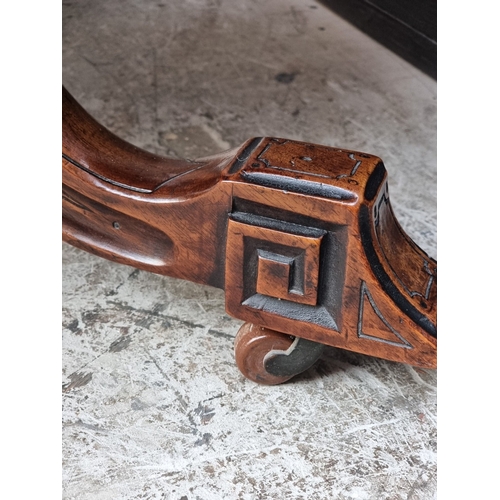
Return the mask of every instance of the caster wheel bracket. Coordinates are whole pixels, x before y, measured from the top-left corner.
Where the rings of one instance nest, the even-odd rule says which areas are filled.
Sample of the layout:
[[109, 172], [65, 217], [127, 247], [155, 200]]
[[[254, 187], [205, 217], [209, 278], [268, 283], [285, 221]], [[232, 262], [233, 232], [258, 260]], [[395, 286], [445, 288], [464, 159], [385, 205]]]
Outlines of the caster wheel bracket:
[[273, 375], [281, 377], [293, 376], [306, 370], [312, 366], [320, 357], [324, 349], [324, 345], [319, 343], [296, 337], [291, 346], [286, 351], [280, 350], [272, 350], [264, 357], [264, 365], [267, 372]]

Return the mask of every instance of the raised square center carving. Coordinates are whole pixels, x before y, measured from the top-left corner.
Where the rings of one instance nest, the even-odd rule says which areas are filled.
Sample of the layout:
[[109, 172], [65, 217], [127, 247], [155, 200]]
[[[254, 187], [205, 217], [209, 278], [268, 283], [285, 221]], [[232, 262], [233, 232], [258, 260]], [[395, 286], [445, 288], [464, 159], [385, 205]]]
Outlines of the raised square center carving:
[[250, 225], [230, 220], [228, 230], [227, 272], [226, 276], [229, 286], [239, 283], [243, 284], [241, 300], [240, 304], [253, 295], [258, 294], [271, 298], [312, 306], [316, 306], [318, 302], [318, 290], [320, 259], [320, 247], [324, 232], [314, 229], [310, 230], [311, 235], [299, 234], [294, 234], [274, 229]]
[[297, 290], [292, 292], [293, 284], [294, 258], [281, 255], [263, 250], [258, 250], [258, 267], [256, 288], [256, 292], [262, 294], [278, 298], [290, 300], [289, 293], [298, 293], [303, 296], [303, 291]]
[[[345, 250], [347, 246], [346, 229], [344, 225], [332, 224], [324, 229], [316, 226], [313, 219], [310, 224], [300, 224], [286, 220], [287, 213], [278, 211], [277, 215], [283, 215], [283, 219], [271, 218], [268, 212], [255, 213], [235, 210], [228, 220], [225, 275], [226, 309], [228, 313], [240, 319], [297, 335], [310, 325], [340, 333], [339, 326], [345, 268]], [[253, 207], [257, 212], [260, 207]]]

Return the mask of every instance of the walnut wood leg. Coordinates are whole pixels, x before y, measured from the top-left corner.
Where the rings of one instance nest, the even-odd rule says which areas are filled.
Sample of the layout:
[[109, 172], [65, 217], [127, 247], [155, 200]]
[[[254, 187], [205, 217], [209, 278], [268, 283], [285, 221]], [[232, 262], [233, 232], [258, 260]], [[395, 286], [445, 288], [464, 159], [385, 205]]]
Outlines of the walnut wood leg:
[[319, 357], [322, 344], [426, 368], [437, 367], [437, 264], [408, 237], [395, 219], [390, 202], [386, 170], [380, 158], [364, 153], [277, 138], [255, 138], [230, 151], [198, 160], [177, 160], [160, 157], [134, 147], [110, 133], [89, 116], [67, 92], [63, 92], [63, 239], [89, 252], [136, 268], [224, 289], [227, 313], [248, 323], [239, 331], [235, 347], [237, 362], [244, 376], [264, 384], [279, 384], [306, 369]]

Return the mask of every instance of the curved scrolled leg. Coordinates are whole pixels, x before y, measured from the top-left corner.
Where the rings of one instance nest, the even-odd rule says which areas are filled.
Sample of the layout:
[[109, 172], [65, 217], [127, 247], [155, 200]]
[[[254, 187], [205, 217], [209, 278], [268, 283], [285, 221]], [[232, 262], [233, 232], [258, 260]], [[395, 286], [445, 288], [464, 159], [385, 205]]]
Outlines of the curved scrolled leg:
[[124, 142], [94, 120], [65, 90], [63, 94], [62, 223], [63, 239], [72, 245], [110, 260], [155, 273], [224, 289], [227, 314], [247, 322], [238, 333], [235, 348], [238, 367], [247, 378], [263, 384], [280, 384], [310, 367], [321, 356], [322, 344], [424, 368], [437, 367], [437, 264], [406, 235], [394, 216], [390, 202], [386, 170], [380, 158], [364, 153], [277, 138], [252, 138], [233, 150], [197, 160], [182, 160], [160, 157]]
[[255, 382], [266, 385], [275, 385], [283, 383], [311, 367], [317, 361], [324, 349], [324, 345], [297, 337], [294, 337], [250, 323], [245, 323], [238, 332], [235, 342], [235, 356], [238, 367], [245, 377]]

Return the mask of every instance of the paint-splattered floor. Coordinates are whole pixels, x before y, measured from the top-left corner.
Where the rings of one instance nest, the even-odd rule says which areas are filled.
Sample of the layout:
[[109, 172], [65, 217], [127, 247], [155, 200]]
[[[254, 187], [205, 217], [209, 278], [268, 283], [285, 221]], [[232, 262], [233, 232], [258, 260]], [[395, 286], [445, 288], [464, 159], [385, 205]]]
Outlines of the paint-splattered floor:
[[[436, 497], [436, 373], [328, 348], [317, 365], [290, 383], [275, 387], [259, 386], [242, 378], [233, 361], [233, 339], [241, 323], [225, 315], [223, 291], [139, 271], [101, 259], [63, 244], [63, 498], [68, 499], [321, 499], [428, 500]], [[204, 156], [238, 145], [252, 136], [277, 136], [363, 151], [382, 157], [388, 170], [392, 202], [401, 225], [431, 256], [436, 257], [436, 83], [314, 1], [207, 1], [97, 1], [64, 3], [63, 82], [71, 93], [97, 118], [117, 134], [139, 146], [166, 155], [184, 157]]]

